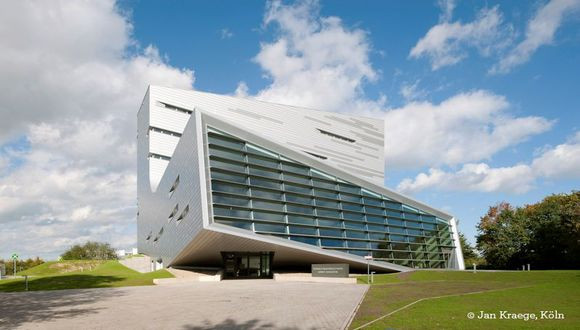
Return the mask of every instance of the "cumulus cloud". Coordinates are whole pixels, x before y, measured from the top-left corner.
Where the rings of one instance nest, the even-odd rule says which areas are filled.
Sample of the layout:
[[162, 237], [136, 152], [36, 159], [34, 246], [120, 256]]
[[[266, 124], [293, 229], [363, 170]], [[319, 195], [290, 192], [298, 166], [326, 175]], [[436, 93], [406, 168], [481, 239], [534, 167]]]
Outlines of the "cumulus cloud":
[[522, 41], [505, 56], [490, 70], [490, 73], [507, 73], [514, 67], [528, 61], [538, 48], [544, 45], [552, 43], [556, 32], [560, 26], [566, 14], [568, 14], [580, 8], [580, 0], [551, 0], [539, 9], [533, 18], [528, 22], [526, 30], [525, 39]]
[[420, 173], [413, 179], [405, 179], [397, 186], [398, 190], [404, 193], [414, 193], [426, 189], [434, 188], [439, 190], [458, 191], [503, 192], [519, 194], [524, 193], [533, 188], [537, 178], [556, 179], [580, 179], [580, 131], [570, 141], [545, 150], [541, 155], [537, 157], [529, 164], [521, 164], [509, 167], [493, 168], [484, 163], [470, 164], [465, 164], [456, 172], [442, 170], [438, 168], [430, 168], [427, 173]]
[[274, 1], [268, 4], [264, 21], [264, 27], [273, 26], [276, 30], [276, 38], [271, 42], [262, 43], [260, 49], [254, 60], [260, 65], [265, 75], [272, 81], [270, 85], [257, 93], [256, 98], [268, 101], [342, 112], [371, 111], [380, 111], [386, 99], [370, 100], [364, 96], [363, 87], [365, 82], [377, 80], [378, 73], [372, 66], [369, 59], [371, 45], [364, 30], [346, 28], [339, 17], [320, 17], [317, 1], [304, 1], [291, 5], [284, 5], [279, 1]]
[[544, 132], [552, 127], [553, 122], [541, 117], [515, 117], [508, 112], [509, 102], [502, 96], [482, 90], [460, 93], [438, 104], [427, 102], [412, 102], [400, 108], [388, 110], [385, 115], [385, 133], [386, 143], [385, 156], [388, 168], [419, 168], [427, 166], [453, 165], [487, 159], [497, 152], [509, 146], [515, 145], [536, 134]]
[[425, 36], [421, 38], [411, 50], [409, 56], [413, 58], [427, 57], [430, 61], [432, 70], [456, 64], [468, 56], [468, 48], [474, 48], [484, 57], [498, 52], [508, 46], [513, 35], [513, 30], [510, 25], [503, 24], [503, 16], [498, 6], [481, 9], [474, 21], [467, 23], [451, 22], [451, 13], [454, 7], [454, 1], [444, 1], [442, 6], [444, 10], [439, 23], [429, 29]]
[[[43, 1], [39, 2], [11, 1], [4, 4], [0, 16], [0, 97], [3, 101], [0, 107], [0, 149], [11, 150], [0, 155], [0, 251], [18, 250], [22, 255], [35, 254], [52, 257], [71, 244], [88, 239], [101, 239], [118, 246], [131, 246], [134, 242], [136, 204], [135, 145], [136, 124], [135, 116], [148, 84], [158, 84], [190, 89], [194, 81], [194, 71], [171, 67], [153, 44], [143, 48], [131, 37], [132, 25], [112, 0], [83, 2], [61, 1]], [[14, 150], [4, 146], [23, 135], [27, 147]]]

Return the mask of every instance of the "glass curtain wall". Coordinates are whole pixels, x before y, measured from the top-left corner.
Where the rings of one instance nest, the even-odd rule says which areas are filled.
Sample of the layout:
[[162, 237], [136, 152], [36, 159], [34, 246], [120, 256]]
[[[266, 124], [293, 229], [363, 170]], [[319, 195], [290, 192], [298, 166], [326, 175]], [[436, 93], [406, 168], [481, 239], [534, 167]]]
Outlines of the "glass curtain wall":
[[360, 256], [372, 255], [376, 260], [385, 261], [410, 267], [429, 268], [445, 268], [451, 252], [454, 246], [448, 222], [435, 216], [390, 199], [382, 195], [290, 159], [212, 128], [208, 128], [208, 143], [213, 213], [213, 222], [241, 228], [265, 235], [271, 235], [316, 246], [323, 249], [336, 250]]

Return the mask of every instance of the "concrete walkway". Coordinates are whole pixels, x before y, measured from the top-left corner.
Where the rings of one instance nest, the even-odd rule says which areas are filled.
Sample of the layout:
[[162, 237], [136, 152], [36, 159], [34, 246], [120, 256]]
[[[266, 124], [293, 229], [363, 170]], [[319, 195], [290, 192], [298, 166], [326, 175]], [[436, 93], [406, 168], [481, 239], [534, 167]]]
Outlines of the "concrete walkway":
[[367, 286], [351, 284], [276, 282], [272, 280], [238, 280], [206, 283], [201, 282], [160, 286], [51, 291], [1, 294], [3, 302], [0, 306], [0, 329], [6, 329], [200, 329], [340, 329], [345, 326], [366, 291]]

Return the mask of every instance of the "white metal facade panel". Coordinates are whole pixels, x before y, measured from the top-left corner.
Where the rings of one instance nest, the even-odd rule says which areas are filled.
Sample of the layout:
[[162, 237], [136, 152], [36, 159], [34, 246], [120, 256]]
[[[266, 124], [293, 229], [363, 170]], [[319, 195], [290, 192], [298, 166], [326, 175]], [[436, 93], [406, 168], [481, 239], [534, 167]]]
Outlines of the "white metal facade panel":
[[167, 134], [154, 131], [149, 131], [150, 147], [150, 152], [156, 154], [165, 156], [170, 157], [172, 156], [179, 141], [179, 137], [174, 136]]
[[[216, 116], [259, 134], [264, 137], [298, 151], [312, 158], [317, 158], [305, 152], [310, 152], [327, 158], [325, 162], [368, 180], [382, 185], [384, 180], [384, 124], [382, 120], [369, 118], [361, 118], [326, 112], [241, 98], [155, 86], [150, 86], [151, 106], [155, 111], [151, 121], [159, 122], [163, 120], [162, 115], [168, 110], [155, 105], [161, 102], [186, 109], [195, 109]], [[347, 138], [353, 142], [321, 133], [321, 130]], [[158, 112], [157, 107], [165, 112]]]

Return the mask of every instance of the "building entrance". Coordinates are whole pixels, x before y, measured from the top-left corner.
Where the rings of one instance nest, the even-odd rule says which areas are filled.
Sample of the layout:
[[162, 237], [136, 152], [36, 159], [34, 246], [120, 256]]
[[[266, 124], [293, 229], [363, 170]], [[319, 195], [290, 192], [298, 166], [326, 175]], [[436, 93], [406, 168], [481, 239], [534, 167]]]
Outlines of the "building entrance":
[[273, 276], [271, 269], [271, 265], [274, 253], [272, 252], [221, 252], [224, 266], [224, 279], [245, 279], [268, 278], [272, 278]]

